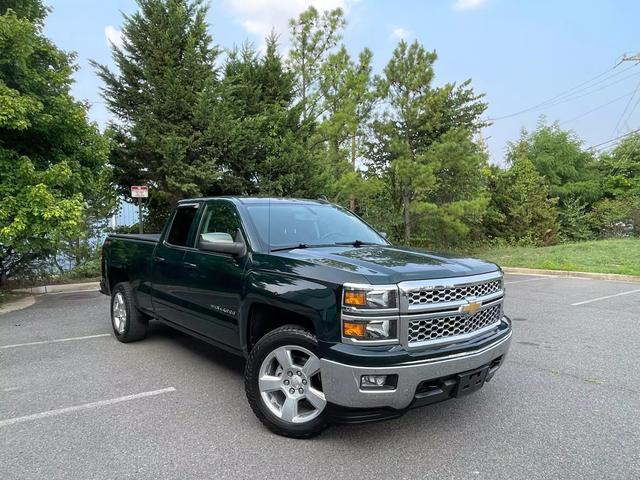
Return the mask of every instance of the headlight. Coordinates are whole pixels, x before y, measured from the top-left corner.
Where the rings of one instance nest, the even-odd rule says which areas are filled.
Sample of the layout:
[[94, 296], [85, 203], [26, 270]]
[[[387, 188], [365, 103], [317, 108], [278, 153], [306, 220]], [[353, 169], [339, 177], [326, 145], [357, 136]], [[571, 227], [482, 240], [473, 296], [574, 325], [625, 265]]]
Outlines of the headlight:
[[375, 309], [398, 309], [398, 291], [397, 286], [393, 285], [377, 286], [345, 285], [343, 293], [343, 306], [348, 310], [352, 311], [356, 310]]
[[388, 340], [397, 338], [396, 328], [397, 324], [397, 319], [373, 319], [369, 320], [360, 318], [352, 318], [347, 316], [343, 316], [343, 337], [356, 340], [365, 341]]
[[392, 344], [397, 343], [399, 314], [398, 301], [398, 287], [394, 285], [375, 285], [345, 284], [343, 288], [342, 317], [342, 338], [344, 342], [362, 344]]

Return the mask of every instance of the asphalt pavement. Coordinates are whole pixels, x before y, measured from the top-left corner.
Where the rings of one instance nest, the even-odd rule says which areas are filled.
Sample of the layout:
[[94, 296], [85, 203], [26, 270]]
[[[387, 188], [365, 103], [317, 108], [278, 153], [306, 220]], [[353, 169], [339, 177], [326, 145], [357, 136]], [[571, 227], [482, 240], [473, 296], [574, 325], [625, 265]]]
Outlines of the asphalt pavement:
[[147, 340], [121, 345], [110, 332], [108, 298], [95, 292], [52, 294], [38, 297], [31, 307], [0, 315], [0, 479], [201, 479], [244, 478], [479, 479], [640, 479], [640, 284], [540, 276], [506, 275], [506, 312], [514, 321], [514, 335], [509, 357], [491, 382], [474, 395], [411, 411], [400, 419], [369, 425], [331, 427], [316, 439], [303, 441], [283, 438], [269, 433], [252, 414], [244, 395], [241, 360], [168, 327], [153, 323]]

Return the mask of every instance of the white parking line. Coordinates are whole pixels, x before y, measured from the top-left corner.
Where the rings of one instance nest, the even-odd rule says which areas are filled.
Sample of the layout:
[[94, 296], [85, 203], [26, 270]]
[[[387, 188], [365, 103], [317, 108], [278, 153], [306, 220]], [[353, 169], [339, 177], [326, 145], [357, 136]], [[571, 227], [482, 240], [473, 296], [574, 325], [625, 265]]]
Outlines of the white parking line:
[[555, 277], [544, 277], [540, 278], [535, 278], [522, 280], [510, 281], [504, 281], [505, 285], [523, 283], [528, 282], [532, 282], [544, 280], [547, 280], [551, 278], [557, 278]]
[[175, 387], [169, 387], [163, 389], [151, 391], [105, 400], [88, 403], [59, 409], [51, 410], [26, 416], [10, 418], [4, 420], [0, 420], [0, 427], [8, 426], [13, 424], [31, 421], [77, 411], [95, 408], [133, 400], [158, 395], [175, 391]]
[[64, 342], [81, 340], [90, 339], [108, 336], [112, 335], [108, 333], [103, 334], [99, 334], [86, 336], [49, 340], [43, 341], [30, 342], [26, 343], [14, 344], [0, 346], [0, 349], [7, 349], [20, 347], [46, 344]]
[[633, 290], [619, 293], [587, 300], [571, 304], [573, 306], [577, 306], [594, 302], [607, 299], [631, 294], [640, 292], [640, 289], [635, 289], [637, 290]]

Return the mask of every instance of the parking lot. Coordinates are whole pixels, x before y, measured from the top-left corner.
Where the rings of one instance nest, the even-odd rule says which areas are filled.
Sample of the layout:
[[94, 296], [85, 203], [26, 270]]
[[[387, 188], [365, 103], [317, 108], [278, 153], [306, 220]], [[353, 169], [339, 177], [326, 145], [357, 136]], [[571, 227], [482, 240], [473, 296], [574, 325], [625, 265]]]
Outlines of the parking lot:
[[208, 478], [470, 478], [474, 479], [591, 478], [625, 479], [640, 478], [640, 284], [537, 276], [507, 275], [506, 313], [514, 319], [514, 336], [508, 360], [494, 379], [475, 395], [411, 411], [400, 419], [376, 424], [332, 427], [317, 439], [304, 441], [282, 438], [269, 433], [253, 415], [244, 397], [241, 360], [162, 325], [154, 324], [146, 341], [125, 345], [116, 341], [110, 333], [108, 298], [96, 292], [45, 295], [25, 309], [0, 315], [0, 439], [0, 474], [3, 479]]

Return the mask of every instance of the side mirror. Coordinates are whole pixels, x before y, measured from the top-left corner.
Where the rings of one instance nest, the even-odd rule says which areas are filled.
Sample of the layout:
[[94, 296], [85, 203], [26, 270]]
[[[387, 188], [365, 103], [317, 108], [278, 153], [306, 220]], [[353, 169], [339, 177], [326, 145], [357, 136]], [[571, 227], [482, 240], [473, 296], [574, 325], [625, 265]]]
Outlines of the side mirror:
[[230, 254], [234, 256], [242, 256], [246, 253], [247, 249], [240, 230], [237, 230], [235, 239], [232, 241], [230, 235], [226, 234], [202, 234], [198, 243], [198, 248], [202, 250], [220, 253]]
[[383, 238], [388, 239], [388, 237], [387, 232], [378, 232]]

